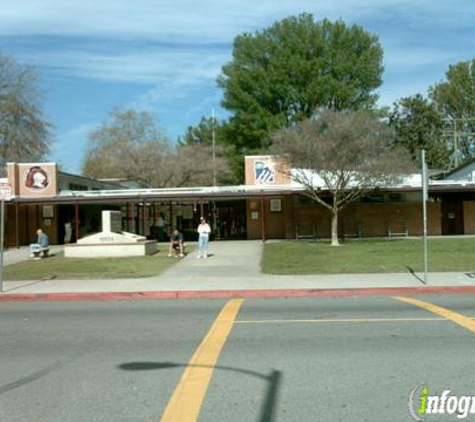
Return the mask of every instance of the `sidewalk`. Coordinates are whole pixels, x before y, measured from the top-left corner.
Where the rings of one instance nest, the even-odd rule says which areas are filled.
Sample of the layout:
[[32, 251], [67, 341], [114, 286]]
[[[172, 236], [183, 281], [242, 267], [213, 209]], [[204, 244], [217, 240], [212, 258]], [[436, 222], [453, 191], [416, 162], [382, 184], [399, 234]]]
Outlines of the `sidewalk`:
[[[367, 289], [371, 290], [387, 288], [432, 291], [436, 288], [450, 288], [475, 292], [475, 280], [464, 273], [430, 273], [428, 287], [423, 284], [421, 275], [407, 273], [373, 274], [300, 275], [269, 275], [260, 273], [260, 262], [263, 248], [260, 241], [218, 241], [210, 243], [210, 258], [197, 260], [195, 254], [190, 254], [159, 276], [139, 279], [99, 280], [52, 280], [4, 281], [3, 297], [18, 295], [61, 294], [135, 293], [139, 294], [167, 292], [170, 297], [188, 296], [193, 297], [193, 293], [207, 293], [211, 297], [219, 296], [220, 292], [226, 294], [250, 292], [258, 296], [259, 292], [268, 296], [272, 296], [271, 292], [278, 292], [283, 296], [291, 295], [292, 291], [324, 290], [347, 290], [352, 292], [356, 289]], [[18, 250], [6, 251], [5, 256], [6, 265], [28, 259], [28, 250], [23, 248]], [[61, 250], [61, 247], [53, 247], [53, 253]]]
[[[4, 264], [5, 266], [14, 264], [26, 261], [30, 259], [30, 250], [29, 246], [22, 246], [24, 247], [8, 249], [4, 251]], [[61, 245], [55, 245], [50, 247], [50, 255], [54, 255], [63, 251], [64, 247]]]

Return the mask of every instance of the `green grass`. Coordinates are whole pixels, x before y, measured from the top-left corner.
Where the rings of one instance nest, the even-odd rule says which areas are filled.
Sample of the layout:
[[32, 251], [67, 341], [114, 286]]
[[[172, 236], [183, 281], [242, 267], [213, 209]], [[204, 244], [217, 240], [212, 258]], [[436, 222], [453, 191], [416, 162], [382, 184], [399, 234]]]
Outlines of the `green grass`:
[[[106, 279], [139, 278], [156, 276], [180, 260], [173, 258], [168, 258], [166, 249], [162, 249], [161, 252], [151, 256], [120, 258], [65, 258], [62, 253], [45, 259], [37, 260], [31, 260], [17, 264], [8, 266], [4, 268], [4, 272], [5, 280], [25, 280], [56, 279]], [[186, 251], [189, 253], [190, 249]]]
[[[418, 239], [392, 239], [390, 240], [360, 240], [348, 241], [337, 247], [332, 247], [327, 242], [305, 241], [286, 241], [275, 243], [269, 243], [265, 245], [262, 263], [262, 272], [272, 274], [321, 274], [407, 272], [411, 270], [416, 271], [423, 271], [423, 241]], [[461, 271], [468, 272], [475, 271], [475, 238], [453, 239], [429, 239], [429, 269], [436, 272], [453, 271]]]

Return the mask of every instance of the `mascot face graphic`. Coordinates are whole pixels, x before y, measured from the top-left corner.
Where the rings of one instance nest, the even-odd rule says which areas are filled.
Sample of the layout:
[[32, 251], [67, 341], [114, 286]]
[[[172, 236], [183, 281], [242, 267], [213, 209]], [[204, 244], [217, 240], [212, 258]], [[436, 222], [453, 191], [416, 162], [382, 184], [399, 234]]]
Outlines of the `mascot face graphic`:
[[50, 181], [49, 174], [45, 170], [38, 166], [35, 166], [30, 168], [26, 175], [25, 182], [25, 186], [30, 189], [37, 190], [42, 190], [49, 186]]

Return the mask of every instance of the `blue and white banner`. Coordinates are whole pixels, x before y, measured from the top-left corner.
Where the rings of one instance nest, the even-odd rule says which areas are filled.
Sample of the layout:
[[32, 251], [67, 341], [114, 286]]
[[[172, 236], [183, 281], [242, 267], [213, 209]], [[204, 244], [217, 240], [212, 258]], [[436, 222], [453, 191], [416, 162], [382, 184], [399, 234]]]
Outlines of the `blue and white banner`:
[[254, 162], [255, 180], [255, 184], [275, 184], [275, 171], [273, 162], [270, 160], [263, 161], [257, 160]]

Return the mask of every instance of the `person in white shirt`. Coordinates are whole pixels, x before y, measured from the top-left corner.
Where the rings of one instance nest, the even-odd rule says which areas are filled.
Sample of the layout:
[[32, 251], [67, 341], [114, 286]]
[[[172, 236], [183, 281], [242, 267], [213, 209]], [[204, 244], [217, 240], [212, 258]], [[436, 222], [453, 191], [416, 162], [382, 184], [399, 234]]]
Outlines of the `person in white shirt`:
[[199, 252], [197, 256], [197, 259], [203, 258], [207, 258], [208, 253], [208, 249], [209, 235], [211, 231], [211, 229], [209, 225], [206, 221], [204, 217], [201, 217], [200, 222], [200, 223], [197, 230], [199, 234]]

